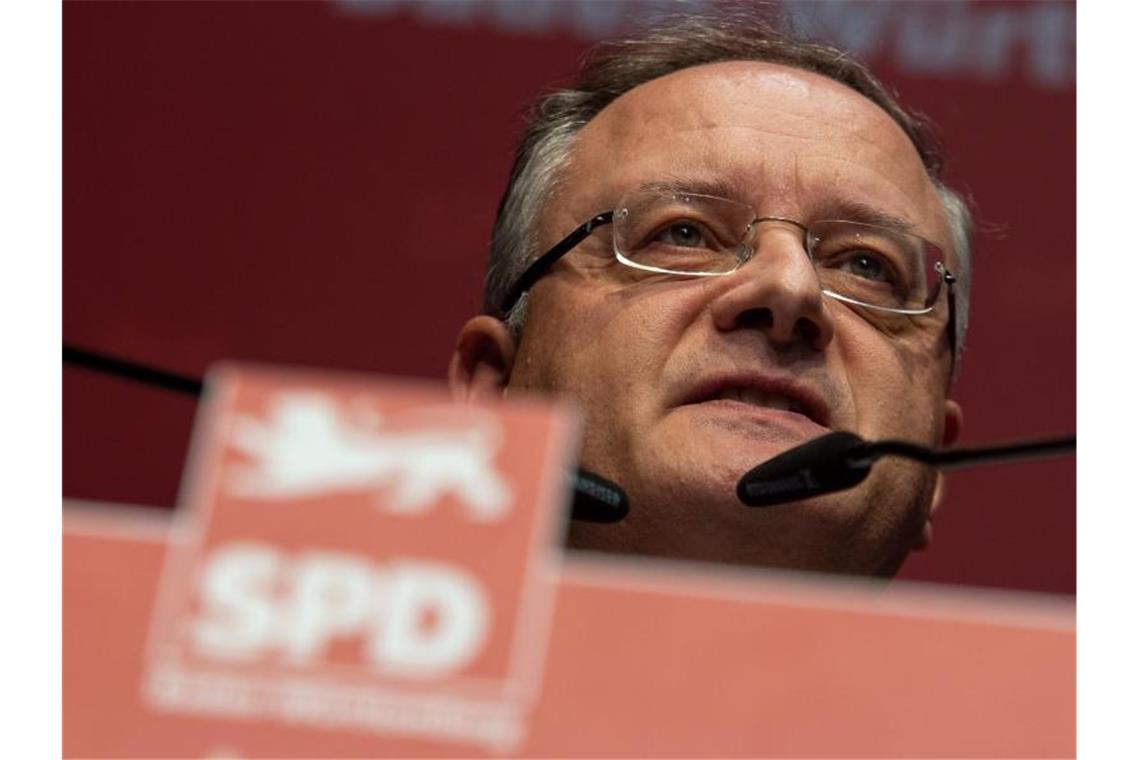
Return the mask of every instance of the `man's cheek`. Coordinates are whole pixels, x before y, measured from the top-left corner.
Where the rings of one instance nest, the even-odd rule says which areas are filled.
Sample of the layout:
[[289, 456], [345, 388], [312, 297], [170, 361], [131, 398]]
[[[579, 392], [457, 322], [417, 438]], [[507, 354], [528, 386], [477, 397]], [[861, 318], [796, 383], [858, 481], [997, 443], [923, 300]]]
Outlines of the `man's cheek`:
[[942, 408], [941, 395], [937, 398], [929, 375], [908, 375], [892, 387], [888, 386], [880, 391], [884, 400], [881, 413], [885, 426], [880, 436], [908, 440], [928, 445], [937, 443], [942, 422], [936, 410]]
[[903, 358], [895, 350], [881, 350], [877, 352], [862, 352], [857, 359], [848, 362], [848, 376], [856, 414], [855, 432], [868, 439], [922, 437], [922, 432], [929, 427], [926, 411], [929, 400], [929, 393], [919, 375], [915, 375]]

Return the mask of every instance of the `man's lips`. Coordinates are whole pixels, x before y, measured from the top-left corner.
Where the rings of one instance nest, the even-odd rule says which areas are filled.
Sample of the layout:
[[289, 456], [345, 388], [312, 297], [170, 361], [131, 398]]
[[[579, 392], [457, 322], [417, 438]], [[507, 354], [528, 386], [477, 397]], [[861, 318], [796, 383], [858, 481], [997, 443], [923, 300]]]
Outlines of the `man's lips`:
[[679, 406], [721, 401], [733, 402], [764, 409], [770, 409], [798, 414], [825, 428], [830, 428], [830, 410], [824, 398], [814, 390], [793, 379], [766, 375], [748, 373], [742, 374], [715, 376], [702, 381], [682, 397]]

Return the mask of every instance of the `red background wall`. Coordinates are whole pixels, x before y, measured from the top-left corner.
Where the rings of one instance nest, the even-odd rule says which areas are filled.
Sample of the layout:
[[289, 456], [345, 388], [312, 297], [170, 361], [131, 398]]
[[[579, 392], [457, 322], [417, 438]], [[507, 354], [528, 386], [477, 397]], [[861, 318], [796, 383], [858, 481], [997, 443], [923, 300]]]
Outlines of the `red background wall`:
[[[478, 309], [486, 245], [525, 103], [543, 88], [568, 76], [592, 37], [614, 31], [623, 16], [644, 12], [653, 3], [492, 3], [472, 1], [427, 5], [390, 0], [360, 3], [66, 3], [64, 9], [64, 340], [199, 376], [219, 357], [442, 378], [458, 326]], [[1020, 3], [890, 3], [863, 5], [825, 3], [789, 5], [815, 33], [843, 40], [899, 90], [904, 101], [937, 121], [950, 157], [949, 179], [974, 197], [983, 229], [977, 240], [973, 308], [964, 368], [955, 393], [967, 410], [963, 444], [1075, 430], [1075, 98], [1072, 5]], [[938, 518], [934, 548], [907, 561], [903, 578], [1071, 593], [1075, 592], [1075, 468], [1072, 458], [956, 472]], [[174, 503], [195, 407], [193, 400], [68, 367], [64, 369], [63, 495], [169, 507]]]

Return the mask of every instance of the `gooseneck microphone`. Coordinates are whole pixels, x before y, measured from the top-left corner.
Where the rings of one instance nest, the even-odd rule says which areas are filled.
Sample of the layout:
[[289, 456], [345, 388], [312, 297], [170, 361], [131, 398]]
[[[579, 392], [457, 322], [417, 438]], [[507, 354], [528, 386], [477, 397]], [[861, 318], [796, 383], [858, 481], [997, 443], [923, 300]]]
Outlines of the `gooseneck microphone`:
[[580, 521], [603, 523], [613, 523], [624, 519], [629, 511], [629, 502], [624, 490], [615, 483], [583, 469], [577, 469], [574, 474], [574, 493], [571, 518]]
[[79, 366], [105, 374], [197, 397], [201, 395], [204, 386], [201, 380], [136, 362], [71, 346], [65, 343], [63, 347], [63, 362]]
[[[63, 363], [80, 366], [97, 372], [196, 397], [201, 395], [203, 384], [201, 380], [122, 358], [63, 344]], [[625, 493], [618, 485], [593, 473], [579, 469], [573, 473], [574, 496], [571, 513], [571, 519], [592, 522], [611, 523], [620, 521], [628, 514], [629, 504]]]
[[762, 507], [777, 505], [856, 487], [868, 476], [875, 461], [884, 456], [898, 456], [925, 463], [943, 470], [954, 469], [985, 463], [1056, 456], [1074, 452], [1076, 448], [1076, 435], [1044, 440], [1017, 442], [974, 448], [934, 450], [907, 441], [889, 440], [870, 442], [850, 432], [833, 432], [799, 445], [759, 465], [746, 473], [737, 484], [737, 496], [747, 506]]

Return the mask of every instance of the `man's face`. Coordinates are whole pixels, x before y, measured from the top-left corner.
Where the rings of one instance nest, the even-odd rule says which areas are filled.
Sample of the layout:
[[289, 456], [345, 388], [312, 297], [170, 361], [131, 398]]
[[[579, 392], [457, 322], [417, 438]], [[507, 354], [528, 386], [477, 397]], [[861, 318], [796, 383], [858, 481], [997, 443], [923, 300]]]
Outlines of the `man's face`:
[[[767, 509], [745, 508], [734, 495], [739, 476], [762, 461], [831, 429], [853, 431], [868, 439], [897, 438], [938, 445], [957, 435], [958, 408], [946, 399], [949, 369], [945, 295], [931, 316], [903, 317], [861, 310], [822, 295], [800, 232], [788, 225], [763, 224], [754, 240], [756, 254], [735, 273], [723, 277], [685, 278], [635, 271], [614, 260], [610, 227], [597, 231], [532, 287], [525, 326], [510, 367], [506, 393], [566, 394], [578, 402], [586, 418], [580, 465], [622, 484], [632, 503], [629, 518], [616, 525], [573, 524], [571, 546], [647, 554], [847, 572], [892, 573], [922, 535], [934, 491], [935, 477], [915, 464], [882, 459], [864, 485], [846, 492]], [[542, 251], [592, 215], [616, 207], [623, 194], [645, 183], [667, 183], [693, 189], [715, 185], [762, 215], [807, 221], [847, 217], [853, 207], [867, 208], [908, 221], [916, 233], [951, 251], [950, 236], [936, 193], [913, 146], [889, 116], [868, 100], [828, 78], [777, 65], [736, 61], [687, 69], [640, 86], [616, 100], [581, 130], [573, 145], [568, 171], [539, 225]]]

